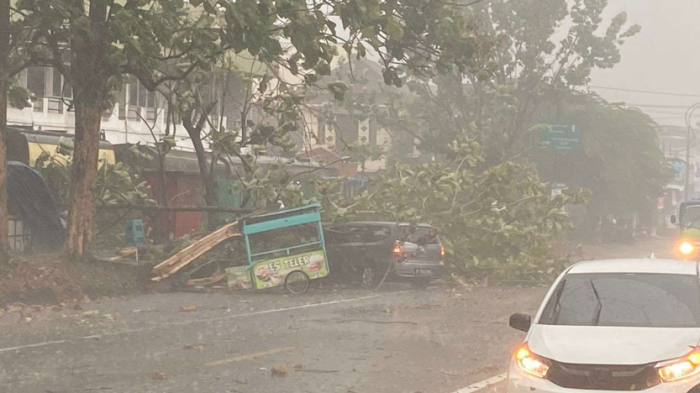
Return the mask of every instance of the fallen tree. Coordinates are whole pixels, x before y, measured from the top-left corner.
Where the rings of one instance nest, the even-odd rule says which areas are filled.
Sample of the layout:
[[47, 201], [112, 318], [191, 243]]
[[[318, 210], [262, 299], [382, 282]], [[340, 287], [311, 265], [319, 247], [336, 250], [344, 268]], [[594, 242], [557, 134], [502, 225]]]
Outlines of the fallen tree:
[[337, 188], [325, 186], [316, 188], [326, 194], [320, 194], [325, 210], [325, 220], [385, 220], [394, 222], [427, 223], [439, 229], [447, 254], [447, 261], [456, 268], [455, 272], [475, 278], [491, 277], [498, 280], [543, 281], [553, 279], [564, 267], [566, 261], [551, 255], [551, 242], [560, 234], [570, 228], [566, 206], [586, 202], [586, 193], [579, 190], [564, 190], [561, 195], [551, 197], [549, 185], [540, 181], [535, 169], [528, 164], [506, 161], [491, 167], [484, 165], [479, 144], [466, 137], [448, 144], [449, 153], [445, 162], [413, 165], [396, 164], [377, 173], [366, 190], [352, 199], [339, 199]]

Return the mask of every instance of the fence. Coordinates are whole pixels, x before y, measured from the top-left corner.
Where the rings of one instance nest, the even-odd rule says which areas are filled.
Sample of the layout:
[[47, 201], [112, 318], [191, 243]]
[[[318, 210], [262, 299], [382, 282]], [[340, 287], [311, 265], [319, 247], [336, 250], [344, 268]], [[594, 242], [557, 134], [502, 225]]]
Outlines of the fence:
[[8, 237], [10, 249], [16, 252], [24, 252], [31, 251], [32, 247], [32, 237], [29, 229], [25, 226], [23, 221], [12, 216], [8, 221], [8, 230], [9, 234]]

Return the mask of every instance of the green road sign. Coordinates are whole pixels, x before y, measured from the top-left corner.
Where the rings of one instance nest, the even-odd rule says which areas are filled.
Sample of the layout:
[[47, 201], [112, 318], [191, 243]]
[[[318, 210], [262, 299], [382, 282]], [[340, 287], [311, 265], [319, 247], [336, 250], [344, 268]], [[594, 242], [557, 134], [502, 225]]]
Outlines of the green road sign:
[[560, 151], [569, 151], [578, 150], [580, 142], [580, 130], [573, 124], [549, 124], [547, 129], [542, 132], [540, 140], [543, 146], [551, 150]]

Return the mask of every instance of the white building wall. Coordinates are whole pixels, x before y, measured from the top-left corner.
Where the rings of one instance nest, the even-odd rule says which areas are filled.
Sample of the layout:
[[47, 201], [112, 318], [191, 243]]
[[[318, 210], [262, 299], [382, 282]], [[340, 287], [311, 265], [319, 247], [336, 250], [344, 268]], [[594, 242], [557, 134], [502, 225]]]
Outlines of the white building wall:
[[[151, 145], [162, 140], [165, 134], [165, 110], [162, 99], [156, 99], [156, 107], [149, 108], [134, 105], [116, 103], [111, 113], [103, 115], [101, 126], [103, 134], [103, 139], [113, 144], [131, 143], [136, 144]], [[30, 126], [36, 130], [65, 132], [70, 135], [74, 134], [75, 126], [75, 113], [71, 106], [71, 99], [51, 96], [54, 73], [47, 68], [45, 83], [45, 92], [47, 96], [34, 98], [30, 107], [22, 109], [8, 107], [8, 125]], [[174, 135], [178, 147], [191, 150], [193, 147], [185, 129], [179, 124], [175, 129], [171, 128], [170, 135]], [[27, 87], [27, 70], [20, 75], [20, 82], [23, 86]], [[121, 94], [128, 94], [130, 88], [128, 84]], [[128, 96], [120, 101], [128, 102]], [[120, 111], [121, 104], [125, 108]], [[141, 115], [139, 119], [136, 110]], [[227, 120], [224, 115], [224, 125]], [[218, 118], [212, 119], [218, 122]]]

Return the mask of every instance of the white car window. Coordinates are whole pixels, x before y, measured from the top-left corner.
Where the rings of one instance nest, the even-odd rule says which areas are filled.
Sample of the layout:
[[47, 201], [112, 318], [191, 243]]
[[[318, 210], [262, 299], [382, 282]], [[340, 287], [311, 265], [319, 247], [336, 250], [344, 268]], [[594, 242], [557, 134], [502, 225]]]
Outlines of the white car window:
[[662, 274], [573, 274], [565, 277], [549, 301], [540, 320], [540, 324], [553, 325], [655, 327], [700, 327], [700, 290], [697, 276]]

